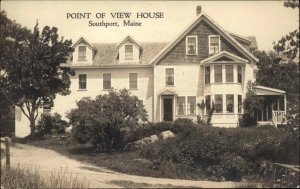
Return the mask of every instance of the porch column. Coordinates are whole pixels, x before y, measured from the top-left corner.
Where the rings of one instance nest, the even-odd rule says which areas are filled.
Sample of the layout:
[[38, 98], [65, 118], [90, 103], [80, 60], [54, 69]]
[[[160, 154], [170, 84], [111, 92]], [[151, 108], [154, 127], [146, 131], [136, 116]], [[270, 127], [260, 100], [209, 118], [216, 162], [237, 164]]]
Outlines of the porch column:
[[279, 98], [277, 98], [277, 111], [281, 110], [280, 109], [279, 104]]
[[287, 109], [286, 98], [286, 94], [284, 94], [284, 108], [285, 116], [287, 113]]

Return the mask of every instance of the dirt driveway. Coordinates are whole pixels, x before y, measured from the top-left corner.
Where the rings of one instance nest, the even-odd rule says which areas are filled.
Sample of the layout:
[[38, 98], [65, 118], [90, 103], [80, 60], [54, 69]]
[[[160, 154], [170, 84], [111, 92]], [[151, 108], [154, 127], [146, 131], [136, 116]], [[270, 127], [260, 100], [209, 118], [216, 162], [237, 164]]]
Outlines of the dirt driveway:
[[[32, 168], [37, 169], [41, 172], [49, 173], [54, 171], [58, 171], [63, 169], [66, 170], [73, 175], [77, 174], [78, 177], [83, 179], [89, 183], [89, 187], [94, 188], [119, 188], [124, 185], [117, 183], [127, 183], [127, 187], [143, 186], [154, 187], [162, 187], [160, 188], [169, 187], [196, 187], [207, 188], [211, 187], [216, 188], [224, 188], [245, 187], [245, 184], [241, 183], [227, 182], [196, 181], [187, 180], [171, 179], [158, 178], [139, 176], [120, 173], [101, 167], [94, 166], [71, 159], [60, 154], [52, 150], [45, 149], [23, 144], [16, 144], [11, 147], [11, 164], [14, 165], [20, 164], [23, 166]], [[1, 144], [1, 148], [3, 148], [3, 144]]]

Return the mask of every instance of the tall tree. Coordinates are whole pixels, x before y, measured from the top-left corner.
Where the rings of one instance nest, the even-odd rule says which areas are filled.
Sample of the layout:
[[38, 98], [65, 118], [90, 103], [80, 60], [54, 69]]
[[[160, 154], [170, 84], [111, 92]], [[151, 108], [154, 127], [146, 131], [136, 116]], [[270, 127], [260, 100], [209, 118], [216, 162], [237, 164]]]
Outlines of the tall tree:
[[0, 15], [0, 23], [1, 21], [0, 31], [1, 77], [1, 93], [5, 94], [9, 97], [9, 101], [14, 105], [19, 107], [23, 113], [30, 121], [31, 135], [35, 135], [35, 121], [38, 115], [38, 108], [42, 106], [45, 103], [53, 100], [58, 93], [64, 95], [70, 94], [69, 88], [70, 84], [69, 74], [73, 76], [74, 72], [68, 68], [61, 67], [60, 64], [66, 62], [68, 56], [74, 50], [71, 46], [72, 42], [58, 37], [58, 29], [54, 27], [45, 26], [40, 33], [37, 23], [33, 31], [28, 30], [15, 22], [7, 18], [6, 14], [3, 10]]

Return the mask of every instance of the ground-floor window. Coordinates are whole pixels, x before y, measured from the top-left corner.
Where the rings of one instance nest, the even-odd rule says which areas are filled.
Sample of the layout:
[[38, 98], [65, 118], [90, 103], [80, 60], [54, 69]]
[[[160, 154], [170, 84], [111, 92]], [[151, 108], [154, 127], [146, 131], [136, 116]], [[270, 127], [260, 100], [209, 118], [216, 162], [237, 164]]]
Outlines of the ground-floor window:
[[184, 115], [185, 113], [185, 97], [178, 97], [177, 110], [178, 114], [180, 115]]
[[196, 113], [196, 97], [194, 96], [189, 96], [187, 99], [187, 112], [188, 116], [190, 114], [195, 115]]
[[230, 94], [226, 95], [226, 112], [229, 113], [233, 113], [234, 111], [234, 95], [233, 94]]
[[242, 95], [238, 95], [238, 113], [242, 113]]
[[218, 113], [222, 113], [223, 112], [222, 107], [223, 109], [223, 102], [222, 95], [215, 95], [215, 112]]
[[211, 109], [211, 97], [212, 96], [209, 95], [205, 96], [205, 102], [206, 114], [208, 114]]

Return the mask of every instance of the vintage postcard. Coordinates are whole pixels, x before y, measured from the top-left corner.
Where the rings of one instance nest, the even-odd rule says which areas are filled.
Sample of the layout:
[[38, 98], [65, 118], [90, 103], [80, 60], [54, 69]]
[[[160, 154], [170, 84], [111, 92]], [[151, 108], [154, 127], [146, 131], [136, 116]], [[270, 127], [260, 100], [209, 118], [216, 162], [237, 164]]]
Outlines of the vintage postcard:
[[117, 187], [174, 188], [191, 187], [195, 188], [286, 187], [299, 187], [299, 0], [272, 1], [67, 1], [1, 1], [1, 68], [0, 73], [1, 101], [1, 137], [11, 137], [1, 139], [1, 188], [113, 188]]

